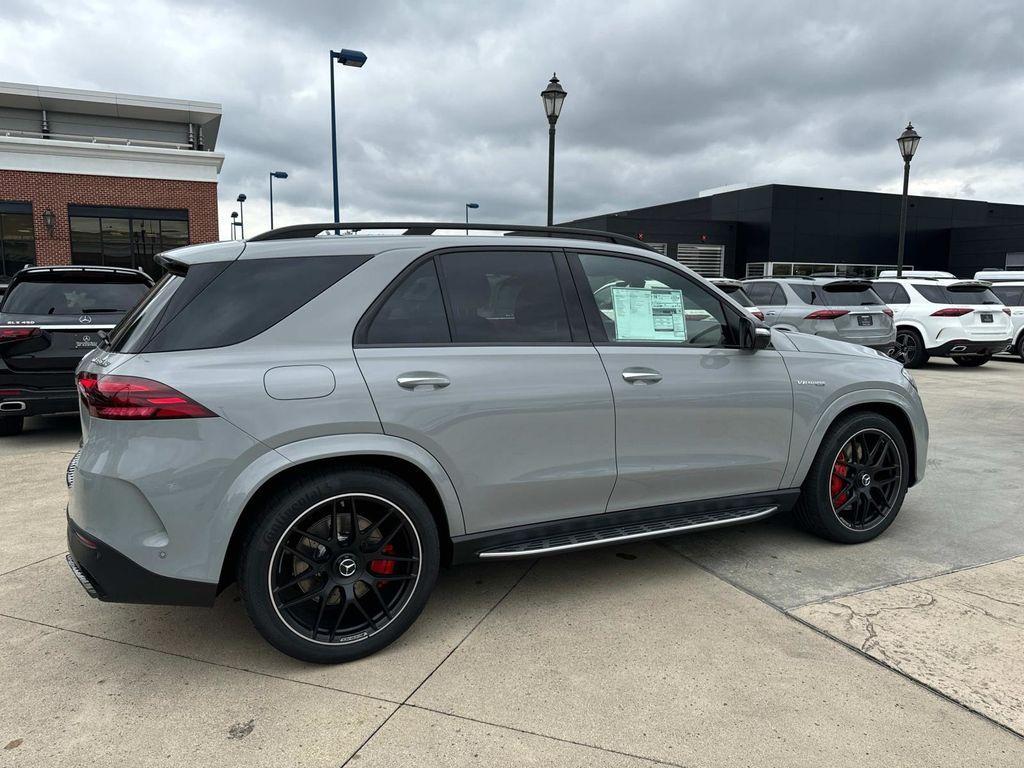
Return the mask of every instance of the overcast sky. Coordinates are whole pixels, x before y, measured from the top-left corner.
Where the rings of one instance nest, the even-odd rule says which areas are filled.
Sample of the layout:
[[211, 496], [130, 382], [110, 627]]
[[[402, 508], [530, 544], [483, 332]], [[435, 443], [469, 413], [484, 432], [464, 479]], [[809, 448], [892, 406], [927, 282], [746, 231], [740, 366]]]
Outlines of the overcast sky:
[[285, 169], [291, 177], [275, 186], [275, 224], [331, 219], [328, 48], [358, 48], [369, 56], [364, 69], [337, 69], [342, 219], [461, 219], [466, 201], [479, 202], [478, 221], [544, 223], [547, 127], [539, 94], [555, 69], [568, 94], [558, 126], [556, 221], [691, 197], [703, 189], [738, 183], [787, 183], [898, 192], [902, 170], [895, 139], [910, 118], [924, 137], [913, 165], [912, 192], [1024, 204], [1024, 3], [927, 1], [613, 2], [498, 0], [407, 2], [178, 0], [76, 1], [3, 0], [0, 22], [0, 80], [221, 102], [224, 112], [217, 149], [226, 155], [219, 186], [222, 234], [239, 191], [247, 194], [247, 235], [268, 227], [267, 171]]

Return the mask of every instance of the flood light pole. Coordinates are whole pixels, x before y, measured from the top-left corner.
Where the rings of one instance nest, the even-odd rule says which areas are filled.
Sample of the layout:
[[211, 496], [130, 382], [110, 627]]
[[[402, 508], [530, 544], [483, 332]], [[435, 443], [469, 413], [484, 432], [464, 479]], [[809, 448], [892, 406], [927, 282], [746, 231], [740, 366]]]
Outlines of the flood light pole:
[[899, 230], [899, 236], [897, 262], [897, 278], [902, 277], [904, 258], [908, 201], [908, 193], [910, 164], [921, 138], [910, 122], [897, 141], [904, 161], [904, 173]]
[[548, 179], [547, 202], [547, 226], [553, 226], [553, 196], [554, 172], [555, 126], [567, 92], [562, 88], [556, 75], [554, 73], [548, 85], [541, 94], [549, 125]]
[[287, 172], [281, 171], [269, 172], [269, 191], [270, 213], [270, 229], [274, 229], [273, 187], [273, 181], [275, 178], [284, 180], [288, 178]]
[[[332, 155], [334, 222], [339, 221], [340, 215], [338, 173], [337, 140], [334, 67], [335, 62], [348, 66], [360, 68], [364, 65], [367, 59], [363, 52], [346, 49], [338, 51], [330, 50], [330, 83], [331, 117]], [[334, 234], [340, 234], [337, 229]]]
[[465, 215], [466, 229], [465, 233], [468, 237], [469, 219], [469, 209], [479, 209], [479, 203], [465, 203]]
[[239, 223], [241, 238], [243, 240], [245, 239], [244, 232], [244, 203], [247, 198], [245, 194], [239, 194], [236, 199], [239, 204]]

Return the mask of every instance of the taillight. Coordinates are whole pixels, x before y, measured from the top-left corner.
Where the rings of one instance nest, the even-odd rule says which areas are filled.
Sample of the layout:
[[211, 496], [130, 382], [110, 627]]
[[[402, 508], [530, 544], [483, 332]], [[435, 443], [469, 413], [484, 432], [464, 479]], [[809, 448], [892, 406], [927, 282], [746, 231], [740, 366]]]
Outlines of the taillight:
[[894, 311], [890, 308], [886, 307], [881, 311], [887, 316], [891, 318], [894, 317]]
[[21, 341], [41, 334], [41, 330], [37, 327], [10, 327], [6, 328], [0, 328], [0, 343], [7, 342]]
[[155, 381], [137, 377], [113, 375], [98, 375], [82, 371], [77, 378], [78, 390], [91, 415], [100, 418], [115, 420], [133, 420], [203, 418], [216, 416], [212, 412], [171, 387]]
[[959, 317], [973, 312], [974, 310], [970, 308], [958, 307], [948, 307], [936, 311], [932, 313], [932, 316], [937, 317]]
[[849, 310], [827, 309], [815, 311], [807, 315], [805, 319], [818, 320], [831, 319], [835, 319], [843, 316], [849, 314]]
[[766, 318], [763, 312], [759, 310], [751, 310], [751, 314], [758, 319], [763, 321]]

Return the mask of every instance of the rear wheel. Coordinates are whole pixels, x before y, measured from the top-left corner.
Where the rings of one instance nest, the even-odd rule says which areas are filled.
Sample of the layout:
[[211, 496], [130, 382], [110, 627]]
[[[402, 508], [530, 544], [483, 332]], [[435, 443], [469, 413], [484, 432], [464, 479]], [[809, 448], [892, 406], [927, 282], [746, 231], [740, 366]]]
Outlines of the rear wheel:
[[891, 524], [901, 508], [909, 482], [909, 461], [905, 441], [896, 426], [887, 418], [879, 414], [861, 413], [842, 418], [830, 428], [809, 471], [794, 511], [795, 518], [802, 527], [824, 538], [843, 543], [861, 543], [875, 538]]
[[978, 367], [988, 362], [992, 359], [992, 355], [973, 355], [967, 356], [959, 355], [955, 355], [951, 357], [956, 364], [965, 367]]
[[1024, 335], [1023, 333], [1019, 339], [1018, 339], [1016, 347], [1016, 352], [1024, 361]]
[[12, 436], [20, 434], [23, 430], [24, 421], [24, 417], [0, 416], [0, 436]]
[[394, 475], [368, 468], [330, 472], [300, 480], [276, 493], [268, 502], [265, 515], [251, 528], [240, 556], [238, 582], [250, 619], [267, 641], [286, 654], [305, 661], [336, 664], [361, 658], [388, 646], [413, 623], [425, 605], [438, 575], [440, 551], [436, 527], [427, 505], [411, 487]]
[[912, 328], [898, 328], [892, 354], [892, 357], [902, 363], [907, 368], [915, 368], [924, 364], [929, 358], [921, 335]]

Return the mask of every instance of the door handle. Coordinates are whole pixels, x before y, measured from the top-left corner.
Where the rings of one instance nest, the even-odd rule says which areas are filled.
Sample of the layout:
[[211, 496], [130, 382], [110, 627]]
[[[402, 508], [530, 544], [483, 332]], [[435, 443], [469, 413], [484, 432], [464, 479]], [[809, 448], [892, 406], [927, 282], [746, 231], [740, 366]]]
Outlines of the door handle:
[[414, 390], [420, 387], [429, 387], [433, 389], [441, 389], [450, 385], [450, 380], [446, 377], [438, 373], [417, 371], [401, 374], [397, 377], [396, 381], [399, 386], [406, 389]]
[[647, 385], [657, 383], [662, 380], [662, 374], [655, 370], [648, 368], [638, 368], [628, 368], [622, 371], [622, 377], [625, 382], [632, 384]]

